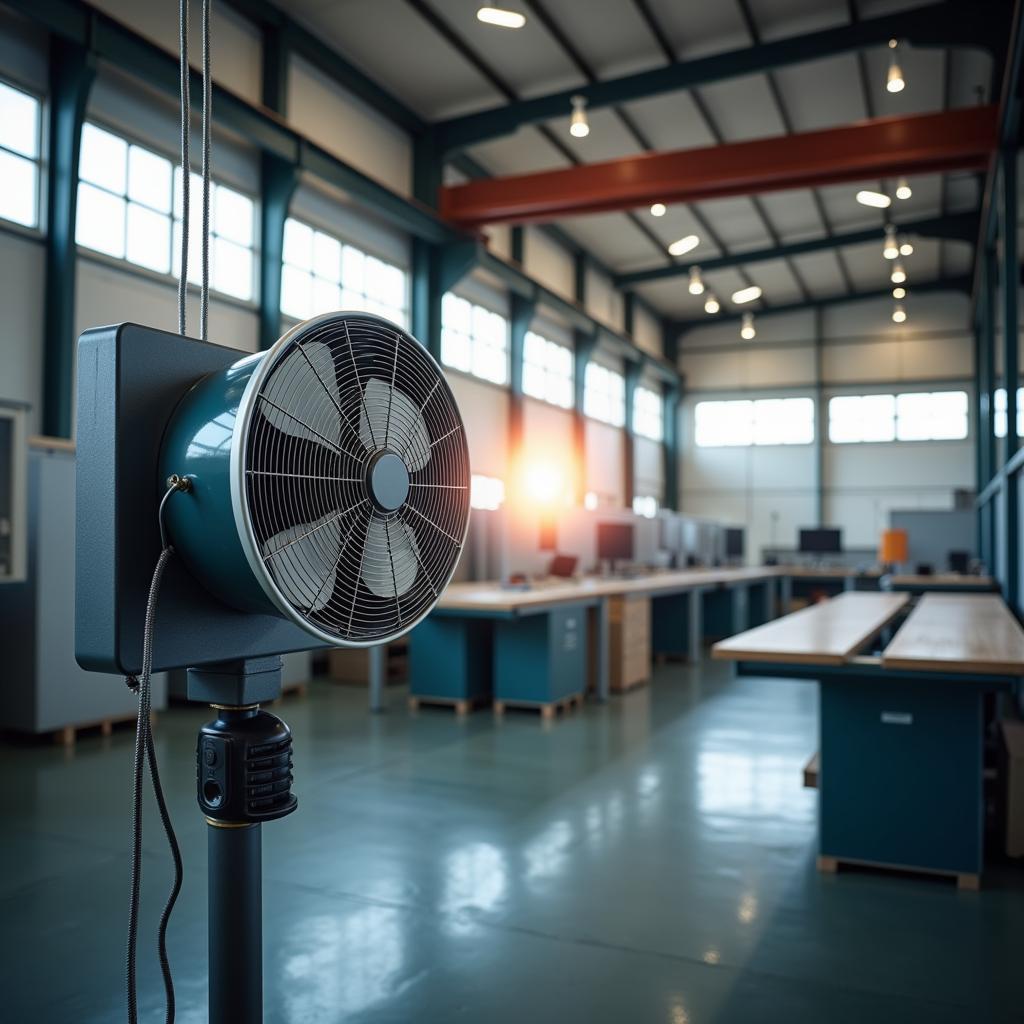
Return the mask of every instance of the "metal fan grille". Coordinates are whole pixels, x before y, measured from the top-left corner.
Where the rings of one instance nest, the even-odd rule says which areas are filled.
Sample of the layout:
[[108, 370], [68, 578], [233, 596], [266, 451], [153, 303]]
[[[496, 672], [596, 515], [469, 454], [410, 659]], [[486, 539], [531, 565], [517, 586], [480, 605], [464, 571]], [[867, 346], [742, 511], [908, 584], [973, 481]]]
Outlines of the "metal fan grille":
[[454, 572], [463, 544], [468, 520], [470, 472], [465, 431], [450, 389], [433, 359], [410, 335], [388, 321], [365, 314], [337, 313], [303, 324], [281, 344], [257, 384], [246, 429], [244, 459], [245, 497], [256, 554], [280, 599], [315, 634], [342, 645], [379, 642], [407, 631], [431, 609]]

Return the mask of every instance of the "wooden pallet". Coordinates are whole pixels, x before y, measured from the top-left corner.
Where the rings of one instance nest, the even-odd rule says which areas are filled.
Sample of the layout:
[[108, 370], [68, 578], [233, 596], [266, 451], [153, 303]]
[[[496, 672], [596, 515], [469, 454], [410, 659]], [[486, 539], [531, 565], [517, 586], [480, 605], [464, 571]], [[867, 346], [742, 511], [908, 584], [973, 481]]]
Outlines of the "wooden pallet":
[[580, 693], [570, 695], [555, 701], [549, 702], [518, 701], [514, 700], [495, 701], [493, 709], [496, 716], [503, 716], [507, 708], [514, 708], [528, 710], [539, 711], [543, 720], [553, 720], [559, 710], [566, 712], [583, 705], [584, 695]]
[[421, 706], [428, 706], [449, 708], [453, 709], [460, 718], [467, 716], [472, 710], [483, 702], [480, 698], [473, 699], [467, 698], [454, 698], [439, 696], [410, 695], [408, 699], [408, 708], [411, 713], [417, 713]]
[[869, 868], [881, 870], [925, 874], [955, 879], [959, 890], [976, 891], [980, 890], [980, 875], [976, 873], [962, 873], [905, 865], [901, 865], [827, 856], [817, 856], [817, 867], [820, 872], [831, 874], [838, 873], [840, 867]]
[[[82, 723], [78, 723], [60, 728], [52, 732], [53, 741], [58, 745], [70, 749], [74, 748], [79, 737], [84, 733], [98, 731], [100, 736], [106, 738], [111, 736], [115, 725], [134, 724], [137, 720], [137, 713], [133, 713]], [[150, 715], [151, 727], [156, 727], [156, 711], [151, 711]]]

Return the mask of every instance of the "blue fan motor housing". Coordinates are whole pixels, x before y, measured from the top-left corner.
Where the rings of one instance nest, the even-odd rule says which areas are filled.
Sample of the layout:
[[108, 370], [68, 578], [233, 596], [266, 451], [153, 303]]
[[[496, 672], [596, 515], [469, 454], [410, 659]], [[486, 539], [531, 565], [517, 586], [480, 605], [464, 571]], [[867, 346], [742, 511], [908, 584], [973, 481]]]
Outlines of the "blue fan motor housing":
[[226, 369], [201, 378], [184, 396], [168, 424], [159, 461], [161, 491], [172, 474], [187, 477], [192, 485], [186, 501], [173, 497], [165, 506], [165, 525], [171, 542], [191, 573], [221, 601], [241, 611], [281, 614], [255, 575], [241, 543], [240, 525], [231, 495], [232, 448], [236, 441], [236, 424], [246, 387], [268, 353], [260, 353], [243, 358]]

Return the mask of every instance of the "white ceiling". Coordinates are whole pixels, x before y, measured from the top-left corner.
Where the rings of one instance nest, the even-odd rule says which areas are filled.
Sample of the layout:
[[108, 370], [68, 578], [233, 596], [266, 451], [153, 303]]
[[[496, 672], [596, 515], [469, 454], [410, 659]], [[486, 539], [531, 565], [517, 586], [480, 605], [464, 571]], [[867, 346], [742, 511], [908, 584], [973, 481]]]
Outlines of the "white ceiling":
[[[880, 253], [884, 216], [853, 201], [857, 188], [893, 188], [893, 182], [870, 181], [824, 188], [727, 199], [672, 206], [662, 219], [638, 209], [634, 214], [663, 246], [685, 234], [698, 233], [702, 243], [684, 262], [769, 247], [775, 238], [788, 242], [877, 225], [880, 243], [753, 265], [714, 274], [713, 286], [725, 296], [751, 279], [765, 290], [765, 306], [842, 293], [884, 287], [888, 270]], [[504, 105], [506, 97], [405, 0], [290, 0], [288, 11], [428, 121]], [[902, 48], [900, 58], [908, 87], [895, 95], [884, 90], [889, 51], [875, 46], [860, 56], [847, 54], [780, 69], [771, 76], [794, 132], [803, 132], [845, 124], [865, 118], [942, 110], [948, 75], [949, 107], [989, 102], [990, 60], [979, 51]], [[786, 134], [786, 126], [767, 75], [758, 74], [625, 104], [623, 110], [655, 148], [666, 151], [714, 145], [716, 134], [727, 142]], [[478, 23], [476, 0], [426, 0], [429, 5], [515, 95], [527, 98], [583, 84], [585, 77], [523, 0], [504, 0], [504, 6], [524, 9], [528, 24], [517, 32]], [[600, 79], [661, 66], [667, 59], [633, 0], [542, 0], [544, 7]], [[673, 0], [648, 0], [648, 7], [678, 59], [702, 56], [751, 45], [738, 0], [684, 3]], [[558, 223], [570, 236], [616, 272], [666, 264], [668, 257], [624, 212], [566, 219]], [[849, 23], [848, 0], [748, 0], [762, 42]], [[567, 166], [569, 162], [535, 125], [473, 147], [469, 153], [493, 175], [502, 176]], [[641, 145], [614, 108], [591, 111], [591, 135], [580, 141], [568, 135], [568, 115], [544, 126], [582, 162], [602, 161], [641, 152]], [[932, 280], [942, 274], [966, 273], [970, 267], [970, 246], [922, 240], [906, 263], [911, 282]], [[641, 286], [637, 291], [670, 317], [700, 316], [701, 301], [689, 295], [682, 277]], [[891, 216], [897, 221], [936, 215], [943, 209], [942, 179], [934, 175], [912, 180], [913, 198], [893, 205]], [[977, 208], [980, 193], [973, 175], [947, 175], [944, 208], [950, 212]], [[916, 0], [857, 0], [856, 13], [867, 18], [918, 5]]]

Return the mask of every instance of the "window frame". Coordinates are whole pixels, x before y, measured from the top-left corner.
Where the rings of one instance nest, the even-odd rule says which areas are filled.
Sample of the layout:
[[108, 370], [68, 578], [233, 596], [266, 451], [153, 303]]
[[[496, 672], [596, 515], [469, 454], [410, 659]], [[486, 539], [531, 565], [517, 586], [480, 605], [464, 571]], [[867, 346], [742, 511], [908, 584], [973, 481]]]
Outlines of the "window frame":
[[[663, 443], [665, 435], [665, 404], [663, 394], [656, 390], [643, 384], [639, 384], [634, 391], [632, 432], [636, 435], [656, 443]], [[647, 416], [647, 412], [641, 408], [640, 396], [641, 392], [651, 395], [656, 399], [658, 428], [656, 435], [641, 428], [644, 420]]]
[[[572, 411], [574, 407], [575, 391], [575, 353], [572, 345], [563, 343], [531, 328], [525, 332], [522, 361], [523, 394], [531, 399], [543, 402], [555, 408]], [[552, 347], [565, 352], [568, 356], [568, 373], [565, 377], [557, 372], [545, 362], [539, 365], [528, 360], [527, 352], [531, 335], [543, 343], [546, 356]], [[537, 394], [527, 390], [527, 365], [535, 367], [543, 377], [545, 387], [543, 388], [544, 394]], [[561, 385], [568, 384], [568, 401], [564, 403], [552, 400], [547, 395], [549, 379], [553, 377]]]
[[[584, 416], [595, 421], [617, 429], [626, 429], [626, 380], [625, 373], [621, 370], [615, 369], [597, 360], [589, 359], [584, 369], [583, 394], [583, 406], [582, 411]], [[587, 380], [591, 373], [591, 367], [598, 369], [604, 373], [614, 377], [621, 381], [622, 400], [621, 405], [621, 419], [617, 417], [610, 419], [596, 414], [588, 408], [588, 395], [591, 389], [588, 387]], [[615, 399], [616, 412], [618, 412], [618, 395], [612, 395], [610, 391], [605, 396], [610, 400]]]
[[[403, 327], [407, 332], [411, 331], [412, 301], [412, 291], [411, 268], [408, 263], [395, 262], [391, 256], [383, 254], [372, 246], [368, 247], [359, 242], [352, 240], [348, 234], [339, 232], [319, 218], [289, 213], [285, 219], [285, 226], [291, 220], [338, 243], [341, 248], [341, 265], [338, 282], [332, 282], [328, 279], [316, 274], [314, 270], [309, 271], [286, 262], [283, 242], [281, 264], [283, 278], [285, 266], [290, 266], [305, 273], [309, 273], [313, 278], [337, 284], [339, 291], [339, 300], [346, 290], [343, 283], [344, 251], [346, 247], [356, 250], [365, 258], [372, 258], [400, 272], [404, 279], [402, 312], [405, 320]], [[279, 307], [280, 316], [291, 323], [299, 323], [301, 319]], [[367, 297], [364, 288], [363, 297]], [[283, 302], [283, 285], [281, 299]]]
[[[179, 248], [175, 241], [176, 226], [181, 218], [175, 215], [176, 176], [180, 166], [180, 153], [174, 153], [100, 116], [87, 118], [82, 125], [89, 124], [120, 139], [129, 147], [136, 146], [171, 163], [171, 211], [167, 215], [170, 226], [171, 271], [165, 273], [131, 261], [126, 257], [117, 257], [74, 241], [76, 256], [121, 271], [139, 275], [156, 283], [177, 285], [179, 279], [174, 270], [176, 261], [180, 259]], [[253, 204], [252, 267], [252, 297], [247, 299], [219, 290], [214, 285], [211, 265], [210, 297], [218, 302], [250, 310], [258, 310], [260, 305], [260, 262], [262, 257], [261, 216], [260, 196], [251, 193], [234, 179], [211, 175], [211, 185], [224, 187], [246, 198]], [[77, 190], [83, 182], [125, 202], [126, 206], [131, 203], [153, 209], [128, 197], [127, 191], [121, 195], [105, 187], [82, 179], [80, 168], [76, 184], [76, 211], [74, 232], [77, 236], [78, 203]], [[196, 225], [201, 220], [201, 196], [192, 190], [189, 219]], [[217, 236], [214, 230], [215, 207], [211, 195], [211, 243]], [[202, 290], [200, 282], [186, 281], [187, 288], [197, 294]]]
[[[972, 406], [971, 393], [966, 386], [957, 387], [933, 388], [923, 387], [913, 390], [880, 390], [863, 393], [850, 393], [844, 392], [829, 395], [827, 408], [828, 422], [827, 438], [829, 444], [838, 446], [904, 444], [937, 444], [962, 443], [972, 440], [971, 416]], [[963, 395], [965, 402], [964, 423], [966, 432], [960, 437], [900, 437], [900, 423], [899, 398], [907, 396]], [[835, 399], [889, 399], [892, 407], [892, 435], [884, 438], [837, 440], [832, 437], [832, 404]], [[996, 411], [993, 407], [993, 430], [995, 425]]]
[[36, 123], [37, 151], [35, 157], [29, 157], [0, 144], [0, 151], [29, 162], [36, 166], [34, 203], [35, 225], [27, 225], [0, 216], [0, 229], [38, 239], [46, 236], [47, 230], [43, 198], [44, 180], [44, 173], [48, 173], [48, 138], [46, 132], [45, 116], [49, 97], [38, 89], [8, 75], [0, 75], [0, 83], [33, 99], [36, 103]]
[[[799, 449], [815, 444], [817, 439], [817, 405], [814, 397], [800, 394], [765, 395], [755, 398], [727, 398], [698, 400], [693, 407], [693, 447], [704, 449], [731, 449], [772, 448]], [[806, 439], [758, 442], [755, 430], [757, 423], [757, 404], [771, 402], [792, 402], [809, 403], [809, 415], [807, 419], [811, 433]], [[700, 441], [700, 406], [732, 406], [749, 405], [746, 436], [750, 439], [734, 442]]]
[[[511, 318], [508, 314], [460, 293], [454, 288], [442, 294], [441, 301], [441, 344], [438, 361], [446, 373], [455, 373], [473, 381], [504, 390], [511, 389], [512, 374]], [[475, 306], [486, 313], [500, 318], [504, 322], [505, 379], [500, 382], [476, 373], [471, 369], [465, 369], [445, 360], [444, 356], [445, 346], [444, 336], [447, 329], [468, 338], [470, 343], [470, 367], [472, 367], [473, 345], [477, 342], [472, 332], [472, 311]], [[468, 335], [460, 329], [453, 327], [446, 328], [444, 317], [444, 300], [449, 295], [458, 300], [467, 303], [470, 308], [470, 331]]]

